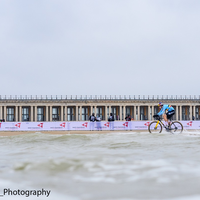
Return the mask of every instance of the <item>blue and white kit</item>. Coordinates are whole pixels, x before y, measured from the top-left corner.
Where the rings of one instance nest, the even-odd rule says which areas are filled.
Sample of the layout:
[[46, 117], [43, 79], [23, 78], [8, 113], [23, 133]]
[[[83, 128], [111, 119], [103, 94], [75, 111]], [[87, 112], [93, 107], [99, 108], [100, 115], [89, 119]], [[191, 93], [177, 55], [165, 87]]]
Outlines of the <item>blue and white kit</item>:
[[168, 112], [174, 111], [174, 108], [170, 105], [165, 105], [167, 104], [163, 105], [160, 111], [157, 115], [159, 115], [159, 116], [163, 114], [165, 111]]

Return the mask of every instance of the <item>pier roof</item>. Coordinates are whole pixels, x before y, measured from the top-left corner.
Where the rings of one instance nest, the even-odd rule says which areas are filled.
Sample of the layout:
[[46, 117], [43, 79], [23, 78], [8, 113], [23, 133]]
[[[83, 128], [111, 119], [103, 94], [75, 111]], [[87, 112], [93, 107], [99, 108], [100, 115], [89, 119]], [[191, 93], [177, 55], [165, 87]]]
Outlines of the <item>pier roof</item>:
[[1, 94], [0, 99], [0, 103], [24, 103], [22, 102], [31, 103], [49, 103], [53, 102], [60, 103], [156, 103], [160, 101], [164, 103], [200, 103], [200, 95], [197, 96], [193, 95], [175, 95], [177, 96], [169, 95], [10, 95], [2, 96]]

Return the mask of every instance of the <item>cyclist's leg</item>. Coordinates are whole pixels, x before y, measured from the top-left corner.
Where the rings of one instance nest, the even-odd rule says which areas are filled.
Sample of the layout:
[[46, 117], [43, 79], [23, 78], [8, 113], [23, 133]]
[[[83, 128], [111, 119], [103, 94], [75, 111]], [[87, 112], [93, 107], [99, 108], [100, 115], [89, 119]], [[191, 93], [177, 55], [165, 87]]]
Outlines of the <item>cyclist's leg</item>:
[[164, 121], [168, 123], [168, 118], [166, 114], [163, 114]]
[[166, 114], [166, 115], [168, 122], [169, 127], [170, 125], [169, 119], [171, 122], [171, 119], [175, 113], [175, 111], [171, 111]]
[[167, 115], [165, 112], [163, 115], [163, 120], [164, 118], [166, 128], [170, 126]]

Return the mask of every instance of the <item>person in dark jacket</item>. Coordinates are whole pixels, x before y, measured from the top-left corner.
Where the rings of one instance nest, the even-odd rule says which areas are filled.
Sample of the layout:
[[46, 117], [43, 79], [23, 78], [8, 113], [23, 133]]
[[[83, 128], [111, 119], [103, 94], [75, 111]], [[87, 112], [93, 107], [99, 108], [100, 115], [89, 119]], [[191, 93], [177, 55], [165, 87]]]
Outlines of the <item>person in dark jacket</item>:
[[93, 112], [92, 114], [89, 118], [90, 124], [90, 130], [94, 130], [94, 126], [95, 122], [94, 124], [95, 120], [96, 122], [96, 118]]
[[110, 115], [108, 119], [108, 121], [115, 121], [114, 117], [112, 113], [110, 113]]
[[114, 117], [112, 113], [110, 113], [110, 115], [108, 119], [108, 120], [110, 123], [110, 130], [114, 130], [114, 121], [115, 121]]
[[96, 118], [93, 112], [92, 114], [89, 118], [89, 119], [91, 122], [95, 122], [96, 120]]

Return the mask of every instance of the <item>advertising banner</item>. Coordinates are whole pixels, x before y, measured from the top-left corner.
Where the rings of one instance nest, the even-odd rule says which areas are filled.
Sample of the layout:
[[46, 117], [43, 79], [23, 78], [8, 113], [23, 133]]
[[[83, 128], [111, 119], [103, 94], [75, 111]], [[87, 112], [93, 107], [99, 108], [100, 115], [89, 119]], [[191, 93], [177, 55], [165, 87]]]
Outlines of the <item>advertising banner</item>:
[[[148, 127], [151, 122], [152, 121], [119, 121], [109, 122], [103, 121], [99, 122], [75, 121], [69, 121], [65, 122], [0, 122], [0, 131], [101, 131], [106, 130], [104, 131], [125, 130], [148, 130]], [[190, 130], [199, 129], [200, 129], [200, 121], [180, 121], [183, 125], [184, 129]]]

